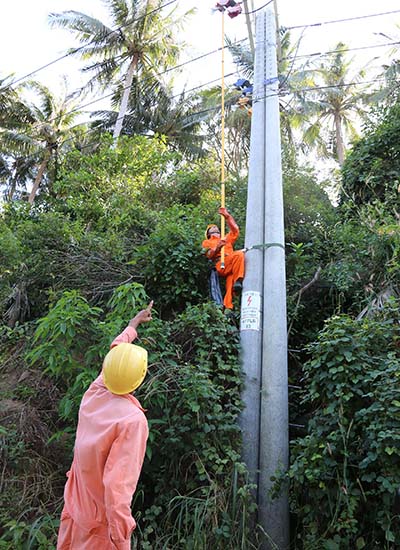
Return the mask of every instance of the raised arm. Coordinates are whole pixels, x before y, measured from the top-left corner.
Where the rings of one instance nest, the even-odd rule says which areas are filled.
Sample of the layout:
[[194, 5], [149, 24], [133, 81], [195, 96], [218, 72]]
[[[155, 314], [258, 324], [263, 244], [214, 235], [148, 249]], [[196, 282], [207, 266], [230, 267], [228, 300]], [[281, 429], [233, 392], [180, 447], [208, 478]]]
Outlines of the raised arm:
[[142, 323], [148, 322], [152, 320], [152, 315], [153, 299], [145, 309], [140, 311], [135, 317], [131, 319], [128, 325], [113, 341], [110, 346], [110, 350], [111, 349], [121, 343], [130, 343], [137, 338], [137, 327]]
[[239, 234], [239, 227], [232, 215], [228, 212], [226, 208], [221, 207], [220, 209], [219, 207], [219, 214], [223, 216], [225, 219], [228, 225], [230, 232], [231, 233], [227, 235], [227, 239], [228, 239], [232, 242], [233, 242], [238, 238]]

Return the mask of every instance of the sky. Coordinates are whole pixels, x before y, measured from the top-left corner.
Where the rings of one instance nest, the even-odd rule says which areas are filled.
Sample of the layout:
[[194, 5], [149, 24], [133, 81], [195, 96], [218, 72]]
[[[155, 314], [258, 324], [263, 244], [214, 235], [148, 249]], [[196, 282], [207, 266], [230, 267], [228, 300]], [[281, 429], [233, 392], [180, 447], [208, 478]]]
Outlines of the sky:
[[[340, 40], [352, 48], [361, 48], [400, 39], [400, 11], [400, 0], [336, 0], [332, 2], [321, 0], [277, 0], [279, 19], [279, 24], [286, 27], [317, 23], [398, 10], [398, 13], [351, 21], [292, 30], [292, 42], [301, 37], [298, 55], [332, 50]], [[11, 2], [2, 0], [0, 10], [0, 78], [12, 73], [18, 78], [63, 55], [69, 47], [78, 45], [71, 33], [65, 30], [49, 28], [47, 17], [50, 12], [61, 12], [65, 10], [80, 11], [110, 23], [103, 0], [15, 0]], [[221, 46], [221, 17], [218, 11], [213, 13], [214, 0], [177, 0], [175, 5], [180, 13], [193, 7], [197, 10], [187, 23], [179, 38], [185, 41], [187, 45], [182, 61], [192, 58]], [[183, 70], [177, 81], [177, 86], [190, 88], [217, 78], [221, 75], [221, 53], [217, 52], [200, 61], [189, 64]], [[67, 76], [70, 88], [75, 89], [85, 81], [79, 70], [78, 62], [69, 58], [56, 63], [34, 75], [36, 79], [46, 84], [54, 91], [60, 88], [63, 75]], [[351, 52], [360, 67], [367, 62], [379, 65], [386, 59], [389, 48], [372, 48]], [[225, 17], [225, 31], [230, 38], [240, 40], [247, 36], [245, 15], [232, 19]], [[259, 9], [267, 0], [248, 0], [249, 8]], [[235, 69], [227, 58], [225, 73]], [[228, 79], [227, 85], [231, 84], [241, 75], [237, 74]], [[102, 108], [101, 102], [92, 108]]]

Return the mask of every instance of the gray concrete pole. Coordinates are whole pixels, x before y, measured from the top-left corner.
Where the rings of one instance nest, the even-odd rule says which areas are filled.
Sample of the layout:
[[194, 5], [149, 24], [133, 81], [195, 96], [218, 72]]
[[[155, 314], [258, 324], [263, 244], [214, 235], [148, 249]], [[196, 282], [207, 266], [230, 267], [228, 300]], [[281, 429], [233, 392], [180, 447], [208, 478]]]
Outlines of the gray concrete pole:
[[[243, 440], [242, 457], [249, 470], [252, 483], [258, 483], [259, 455], [260, 398], [261, 382], [262, 330], [262, 315], [261, 311], [263, 284], [263, 265], [264, 249], [254, 249], [246, 252], [245, 275], [243, 285], [241, 319], [241, 336], [242, 360], [244, 375], [244, 390], [242, 396], [245, 407], [240, 418]], [[251, 124], [251, 134], [245, 241], [245, 247], [263, 243], [264, 233], [264, 195], [265, 103], [263, 99], [265, 95], [265, 26], [264, 21], [256, 19], [256, 42], [255, 71], [253, 87], [253, 108]]]
[[276, 32], [274, 14], [268, 9], [260, 15], [266, 20], [266, 41], [267, 45], [266, 76], [265, 122], [267, 136], [265, 150], [265, 243], [280, 243], [283, 247], [275, 246], [266, 249], [264, 258], [263, 347], [262, 382], [260, 424], [260, 467], [259, 490], [259, 522], [270, 538], [261, 548], [283, 550], [289, 547], [289, 517], [288, 496], [285, 491], [278, 499], [272, 500], [268, 492], [273, 484], [270, 479], [278, 469], [288, 470], [288, 392], [285, 259], [281, 158], [280, 124], [277, 71]]

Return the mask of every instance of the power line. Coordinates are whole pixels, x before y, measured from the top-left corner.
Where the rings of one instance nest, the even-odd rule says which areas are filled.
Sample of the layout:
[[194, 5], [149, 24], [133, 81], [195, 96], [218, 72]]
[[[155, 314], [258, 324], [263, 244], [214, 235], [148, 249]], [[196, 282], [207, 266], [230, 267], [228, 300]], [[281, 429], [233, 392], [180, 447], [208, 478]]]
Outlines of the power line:
[[[383, 82], [384, 78], [374, 79], [367, 81], [346, 83], [333, 85], [319, 86], [309, 87], [291, 92], [281, 92], [273, 93], [257, 98], [253, 98], [253, 103], [272, 97], [278, 96], [282, 97], [288, 95], [300, 92], [306, 92], [318, 90], [350, 86], [356, 85], [360, 85], [377, 82]], [[221, 105], [217, 105], [217, 106], [197, 111], [188, 115], [188, 118], [214, 111], [215, 112], [221, 110]], [[76, 139], [76, 136], [72, 136], [67, 138], [58, 145], [59, 148], [66, 143], [75, 139]], [[80, 150], [85, 149], [97, 143], [97, 140], [81, 146]], [[90, 128], [80, 136], [82, 138], [96, 131]], [[24, 158], [26, 159], [33, 158], [39, 153], [35, 153]], [[389, 82], [400, 82], [396, 79], [385, 79]], [[153, 137], [145, 134], [135, 134], [138, 135], [142, 135], [146, 137]]]
[[[181, 92], [170, 97], [171, 100], [194, 91], [198, 89], [200, 89], [211, 84], [222, 81], [221, 80], [221, 76], [217, 78], [207, 82], [201, 84], [187, 90], [184, 90]], [[238, 74], [234, 72], [230, 72], [232, 73], [226, 73], [223, 78], [227, 78], [236, 74]]]
[[390, 42], [382, 44], [374, 44], [376, 45], [358, 47], [337, 49], [323, 52], [317, 52], [305, 54], [290, 56], [281, 59], [283, 60], [288, 60], [304, 58], [330, 55], [336, 53], [343, 53], [353, 51], [357, 51], [370, 49], [383, 47], [387, 47], [396, 45], [400, 45], [400, 40], [395, 42]]
[[[302, 92], [308, 92], [318, 90], [324, 90], [334, 88], [341, 88], [351, 86], [356, 86], [369, 84], [377, 82], [382, 82], [386, 78], [375, 78], [377, 79], [367, 80], [360, 82], [352, 82], [340, 84], [321, 86], [311, 86], [293, 91], [272, 93], [255, 99], [253, 99], [253, 103], [276, 96], [281, 97]], [[188, 118], [194, 117], [215, 111], [216, 112], [221, 110], [221, 105], [204, 109], [189, 114]], [[62, 142], [61, 146], [68, 141], [70, 141], [75, 138], [71, 137]], [[389, 82], [399, 83], [400, 81], [396, 79], [390, 79]], [[95, 142], [82, 146], [82, 149], [89, 147]], [[94, 132], [91, 128], [84, 135]]]
[[[171, 97], [170, 100], [180, 96], [185, 93], [187, 93], [216, 82], [221, 80], [219, 76], [218, 78], [196, 86], [191, 89], [182, 91], [182, 92]], [[199, 115], [214, 111], [218, 111], [221, 107], [220, 105], [216, 106], [205, 109], [188, 114], [187, 117], [189, 119]], [[75, 139], [76, 139], [76, 136], [72, 136], [67, 138], [58, 144], [58, 149], [59, 148], [66, 143]], [[91, 133], [95, 133], [97, 131], [90, 128], [78, 137], [82, 138]], [[88, 103], [80, 108], [87, 106], [108, 96], [103, 96], [103, 97]], [[118, 117], [114, 122], [114, 123], [130, 115], [130, 113], [126, 114], [126, 115]], [[25, 157], [27, 159], [36, 157], [38, 153], [37, 152], [32, 154]], [[82, 150], [97, 142], [92, 142], [89, 144], [87, 144], [81, 147]], [[17, 132], [12, 135], [17, 136], [26, 136], [26, 134]], [[228, 73], [223, 76], [227, 77], [231, 76], [235, 74], [233, 71], [232, 73]], [[73, 109], [65, 114], [70, 114], [79, 109]], [[91, 121], [87, 121], [86, 123], [82, 123], [76, 126], [83, 126]], [[138, 134], [141, 135], [146, 135], [144, 134]]]
[[[297, 94], [303, 92], [310, 92], [318, 90], [364, 85], [372, 83], [385, 81], [392, 82], [400, 82], [396, 79], [386, 79], [383, 77], [365, 81], [353, 82], [332, 85], [318, 86], [311, 86], [291, 91], [283, 91], [275, 92], [252, 99], [254, 103], [276, 96], [282, 97], [293, 94]], [[221, 111], [221, 105], [216, 105], [218, 106], [211, 107], [194, 112], [187, 115], [187, 118], [191, 118], [211, 112]], [[75, 135], [71, 137], [67, 138], [59, 144], [59, 148], [66, 143], [75, 139]], [[96, 132], [90, 128], [80, 137]], [[92, 144], [88, 144], [81, 147], [84, 148], [88, 147]], [[119, 120], [125, 117], [118, 117], [117, 120]], [[34, 153], [32, 157], [37, 156]], [[23, 136], [24, 134], [16, 134]]]
[[[376, 82], [381, 82], [385, 80], [383, 77], [379, 79], [374, 79], [366, 81], [345, 83], [341, 84], [321, 86], [312, 86], [293, 91], [271, 93], [257, 98], [253, 98], [253, 103], [255, 103], [269, 98], [278, 96], [281, 97], [302, 92], [309, 92], [319, 90], [345, 87], [363, 85]], [[194, 112], [187, 115], [188, 119], [208, 113], [221, 111], [221, 105], [216, 105], [218, 106], [211, 107]], [[59, 147], [70, 141], [76, 139], [76, 135], [71, 137], [67, 138], [59, 144]], [[92, 133], [93, 134], [97, 131], [90, 128], [80, 136], [81, 138]], [[80, 149], [84, 149], [98, 142], [96, 141], [83, 145]], [[389, 82], [400, 82], [396, 79], [390, 79]], [[118, 117], [117, 120], [119, 120], [124, 117]], [[33, 158], [37, 153], [30, 156]], [[138, 134], [142, 136], [146, 134]]]
[[[96, 42], [96, 39], [93, 40], [77, 48], [75, 48], [62, 56], [57, 58], [21, 77], [15, 80], [6, 86], [0, 89], [1, 92], [6, 90], [17, 83], [22, 81], [37, 73], [70, 56], [75, 54], [81, 50]], [[133, 19], [127, 23], [116, 28], [117, 29], [112, 29], [103, 36], [106, 38], [110, 35], [119, 31], [135, 22], [148, 16], [176, 2], [178, 0], [170, 0], [170, 1], [155, 9], [150, 11], [143, 15]]]
[[[213, 50], [200, 55], [194, 58], [192, 58], [182, 63], [167, 69], [161, 73], [157, 73], [153, 76], [159, 77], [167, 73], [172, 71], [183, 67], [220, 51], [223, 49], [222, 46]], [[83, 109], [98, 102], [113, 96], [115, 92], [112, 92], [95, 99], [88, 102], [65, 113], [67, 115]], [[247, 38], [244, 38], [232, 43], [235, 44], [248, 40]], [[145, 77], [141, 82], [151, 81], [152, 77]], [[121, 89], [122, 92], [131, 86], [126, 86]], [[211, 82], [215, 81], [220, 80], [220, 76], [219, 78]], [[50, 122], [55, 119], [49, 119], [49, 123]], [[228, 48], [230, 46], [224, 46], [224, 48]], [[229, 76], [234, 73], [230, 73]], [[201, 87], [204, 85], [200, 85]]]
[[400, 10], [392, 10], [394, 11], [383, 12], [379, 13], [353, 17], [326, 21], [300, 25], [285, 27], [286, 30], [290, 30], [307, 27], [313, 27], [331, 24], [346, 22], [363, 19], [382, 16], [395, 14], [400, 12]]
[[341, 88], [353, 86], [360, 86], [372, 83], [385, 81], [388, 82], [400, 83], [400, 80], [394, 79], [387, 79], [384, 77], [369, 80], [349, 82], [350, 83], [340, 83], [329, 85], [310, 86], [293, 90], [274, 92], [270, 94], [261, 96], [253, 99], [253, 103], [266, 99], [277, 96], [281, 97], [289, 95], [294, 95], [303, 92], [310, 92], [318, 90]]
[[248, 12], [242, 12], [246, 15], [250, 15], [259, 11], [266, 7], [274, 1], [275, 0], [269, 0], [268, 2], [261, 6], [260, 7]]
[[[190, 59], [178, 65], [167, 69], [160, 73], [158, 73], [154, 76], [161, 76], [166, 73], [175, 70], [191, 63], [197, 61], [222, 50], [230, 46], [223, 46], [225, 47], [220, 47]], [[95, 99], [89, 102], [64, 113], [66, 115], [72, 114], [98, 102], [108, 98], [114, 95], [114, 91]], [[221, 76], [216, 79], [199, 85], [185, 92], [187, 93], [218, 81], [220, 81]], [[193, 113], [193, 117], [196, 114], [202, 114], [203, 112], [207, 112], [211, 110], [215, 110], [215, 108], [211, 108], [197, 113]], [[232, 43], [235, 44], [248, 40], [248, 38], [243, 38]], [[170, 97], [171, 100], [182, 95], [185, 91]], [[26, 136], [26, 134], [17, 132], [13, 135], [21, 137]], [[143, 79], [144, 83], [147, 80], [151, 80], [151, 76]], [[61, 145], [74, 138], [69, 138], [60, 144]], [[229, 73], [224, 76], [228, 77], [236, 73]], [[47, 122], [51, 122], [55, 119], [50, 118]], [[117, 120], [119, 120], [125, 117], [118, 117]], [[123, 87], [122, 91], [126, 89], [128, 87]], [[34, 153], [32, 157], [37, 156]]]

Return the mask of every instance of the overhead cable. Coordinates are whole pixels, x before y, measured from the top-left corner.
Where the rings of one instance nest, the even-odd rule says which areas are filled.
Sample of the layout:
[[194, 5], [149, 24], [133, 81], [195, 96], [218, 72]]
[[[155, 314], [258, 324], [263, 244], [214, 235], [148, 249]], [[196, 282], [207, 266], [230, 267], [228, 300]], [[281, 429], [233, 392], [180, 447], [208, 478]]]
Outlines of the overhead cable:
[[286, 30], [290, 30], [302, 28], [307, 27], [314, 27], [331, 24], [346, 22], [382, 16], [395, 14], [400, 12], [400, 10], [393, 10], [391, 11], [378, 13], [352, 17], [334, 20], [330, 20], [326, 21], [293, 26], [285, 27]]
[[336, 53], [345, 53], [351, 51], [357, 51], [370, 49], [383, 47], [387, 47], [396, 45], [400, 45], [400, 41], [396, 41], [394, 42], [390, 42], [382, 44], [374, 44], [376, 45], [357, 47], [336, 49], [322, 52], [317, 52], [306, 54], [297, 55], [284, 57], [282, 60], [287, 60], [298, 59], [302, 58], [323, 56], [330, 55]]
[[[1, 92], [6, 90], [17, 83], [22, 81], [37, 73], [70, 56], [75, 54], [81, 50], [92, 44], [96, 42], [96, 39], [93, 40], [79, 47], [74, 49], [42, 66], [15, 80], [6, 86], [0, 89]], [[114, 33], [119, 31], [135, 22], [148, 16], [155, 12], [160, 11], [164, 8], [176, 2], [178, 0], [170, 0], [170, 1], [157, 8], [150, 11], [145, 14], [131, 20], [127, 23], [109, 31], [109, 32], [104, 35], [104, 38]]]
[[246, 15], [250, 15], [259, 11], [263, 9], [273, 2], [275, 0], [269, 0], [269, 1], [264, 4], [265, 5], [260, 6], [260, 7], [248, 12], [242, 12]]
[[[163, 75], [174, 70], [178, 69], [204, 58], [217, 52], [221, 51], [222, 47], [220, 47], [213, 50], [200, 55], [194, 58], [192, 58], [182, 63], [169, 68], [162, 72], [154, 75], [158, 77]], [[113, 96], [115, 92], [112, 92], [95, 99], [94, 99], [67, 112], [66, 114], [71, 114], [84, 108], [94, 104], [105, 99], [109, 98]], [[232, 43], [235, 44], [248, 40], [248, 38], [244, 38]], [[150, 81], [153, 77], [144, 77], [142, 82]], [[122, 92], [132, 86], [125, 86], [121, 89], [121, 93]], [[224, 48], [228, 48], [230, 46], [224, 46]], [[50, 123], [53, 119], [49, 118]], [[230, 76], [231, 74], [227, 75]]]
[[[272, 97], [281, 97], [301, 92], [308, 92], [317, 90], [334, 88], [352, 86], [384, 81], [400, 83], [400, 81], [396, 79], [389, 79], [381, 78], [367, 81], [347, 83], [332, 85], [309, 87], [293, 91], [281, 92], [276, 92], [257, 98], [253, 98], [253, 104]], [[216, 106], [191, 113], [186, 118], [190, 118], [212, 112], [221, 111], [221, 105]], [[59, 147], [70, 141], [76, 140], [76, 136], [71, 136], [62, 141], [59, 145]], [[80, 138], [90, 134], [93, 134], [97, 131], [90, 128], [82, 134]], [[80, 150], [85, 149], [98, 142], [94, 141], [81, 146]], [[34, 158], [38, 153], [34, 153], [24, 158]], [[138, 134], [147, 137], [152, 137], [152, 136], [144, 134]], [[119, 120], [124, 117], [118, 117], [117, 120]]]

